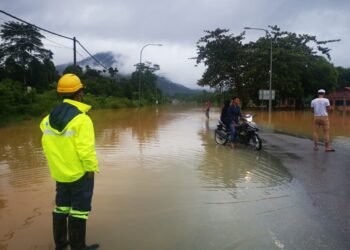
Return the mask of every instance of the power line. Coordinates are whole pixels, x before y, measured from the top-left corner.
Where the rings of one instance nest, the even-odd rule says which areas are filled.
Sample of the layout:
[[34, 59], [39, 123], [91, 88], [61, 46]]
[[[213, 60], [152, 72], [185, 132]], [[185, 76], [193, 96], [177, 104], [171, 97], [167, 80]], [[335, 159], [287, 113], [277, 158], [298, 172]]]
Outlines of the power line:
[[73, 48], [62, 44], [49, 39], [45, 37], [43, 39], [47, 40], [57, 45], [62, 46], [62, 48], [73, 49]]
[[[100, 65], [105, 69], [107, 70], [109, 69], [105, 66], [95, 57], [81, 44], [81, 42], [74, 38], [68, 37], [48, 30], [40, 27], [36, 25], [30, 23], [12, 15], [2, 10], [0, 10], [0, 12], [6, 15], [11, 17], [11, 18], [15, 19], [24, 23], [32, 26], [38, 29], [54, 35], [67, 39], [77, 42], [86, 53], [91, 57]], [[47, 40], [49, 40], [48, 38]], [[61, 45], [60, 43], [59, 45]], [[76, 50], [75, 51], [76, 53]]]
[[80, 42], [81, 41], [76, 40], [76, 41], [82, 48], [85, 52], [89, 54], [89, 56], [90, 56], [100, 65], [105, 69], [108, 70], [108, 68], [106, 67], [98, 60], [83, 46]]
[[57, 48], [66, 49], [70, 49], [72, 48], [68, 48], [61, 46], [55, 45], [44, 43], [45, 46], [53, 47]]
[[83, 59], [87, 58], [78, 51], [76, 51], [79, 56]]
[[0, 12], [15, 19], [27, 24], [35, 27], [39, 29], [40, 30], [42, 30], [51, 34], [61, 37], [71, 40], [72, 40], [74, 39], [69, 37], [53, 32], [48, 30], [40, 27], [38, 26], [25, 21], [6, 12], [2, 10], [0, 10]]

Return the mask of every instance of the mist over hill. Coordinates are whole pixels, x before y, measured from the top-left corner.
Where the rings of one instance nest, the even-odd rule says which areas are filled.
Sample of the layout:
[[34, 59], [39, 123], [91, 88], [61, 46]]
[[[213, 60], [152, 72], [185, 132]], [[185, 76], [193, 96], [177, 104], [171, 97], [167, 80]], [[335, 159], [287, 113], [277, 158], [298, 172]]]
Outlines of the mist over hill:
[[[179, 83], [175, 83], [163, 76], [159, 76], [156, 83], [158, 88], [161, 90], [164, 95], [172, 96], [178, 94], [193, 94], [201, 90], [196, 90], [186, 87]], [[119, 54], [115, 54], [111, 52], [101, 52], [93, 55], [95, 58], [108, 68], [112, 67], [113, 68], [119, 68], [124, 64], [121, 60], [122, 56]], [[86, 65], [94, 69], [103, 71], [105, 69], [101, 65], [96, 62], [91, 56], [82, 60], [76, 62], [78, 63], [76, 64], [85, 69]], [[64, 70], [67, 66], [71, 65], [73, 63], [67, 63], [65, 64], [57, 65], [56, 68], [59, 73], [62, 74]], [[122, 77], [129, 78], [131, 74], [118, 74]]]
[[[94, 55], [93, 55], [96, 59], [108, 68], [111, 67], [113, 68], [122, 66], [122, 64], [120, 60], [121, 56], [122, 55], [115, 55], [114, 53], [110, 52], [101, 52]], [[89, 57], [82, 60], [78, 61], [77, 62], [77, 66], [78, 65], [84, 69], [87, 65], [94, 69], [103, 71], [101, 70], [105, 69], [99, 64], [91, 57]], [[55, 66], [57, 70], [61, 75], [67, 66], [72, 65], [72, 62], [63, 64]]]

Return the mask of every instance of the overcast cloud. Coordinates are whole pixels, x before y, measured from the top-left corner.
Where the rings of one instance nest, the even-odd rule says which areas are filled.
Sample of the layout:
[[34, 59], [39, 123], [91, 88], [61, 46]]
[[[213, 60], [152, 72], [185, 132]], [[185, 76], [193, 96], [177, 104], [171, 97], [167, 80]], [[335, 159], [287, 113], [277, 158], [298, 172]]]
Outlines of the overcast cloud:
[[[240, 34], [245, 26], [265, 28], [269, 25], [278, 25], [283, 30], [314, 35], [320, 40], [336, 39], [340, 38], [341, 42], [330, 44], [333, 63], [337, 66], [350, 67], [347, 49], [350, 39], [350, 0], [247, 0], [243, 1], [235, 0], [150, 0], [146, 1], [138, 0], [93, 0], [77, 1], [67, 0], [55, 1], [33, 0], [2, 0], [0, 4], [1, 9], [36, 25], [70, 37], [76, 36], [90, 52], [94, 53], [108, 51], [121, 55], [124, 64], [120, 66], [120, 70], [125, 73], [131, 73], [134, 69], [134, 65], [138, 62], [142, 46], [148, 43], [163, 43], [163, 47], [150, 46], [144, 50], [142, 60], [158, 64], [161, 68], [160, 73], [174, 81], [193, 88], [204, 71], [203, 64], [195, 68], [195, 61], [187, 59], [196, 55], [196, 42], [204, 34], [203, 30], [212, 30], [218, 28], [228, 28], [232, 34]], [[72, 47], [71, 42], [48, 34], [42, 33], [50, 40], [44, 40], [46, 47], [54, 52], [54, 62], [58, 64], [72, 61], [72, 51], [62, 46]], [[263, 34], [256, 31], [247, 31], [247, 41], [256, 39]], [[0, 23], [11, 18], [0, 13]], [[87, 55], [83, 50], [79, 50], [78, 60]]]

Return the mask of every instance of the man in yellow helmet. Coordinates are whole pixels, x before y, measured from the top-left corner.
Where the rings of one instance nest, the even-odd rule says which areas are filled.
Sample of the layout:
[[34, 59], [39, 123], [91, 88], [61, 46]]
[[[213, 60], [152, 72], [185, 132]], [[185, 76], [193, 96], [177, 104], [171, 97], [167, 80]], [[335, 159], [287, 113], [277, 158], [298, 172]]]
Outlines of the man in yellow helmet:
[[[71, 249], [96, 249], [100, 246], [96, 244], [87, 247], [85, 242], [86, 226], [86, 221], [91, 210], [91, 205], [94, 183], [94, 172], [98, 172], [98, 162], [96, 158], [94, 130], [92, 121], [87, 114], [91, 107], [81, 102], [83, 95], [83, 85], [78, 77], [73, 74], [65, 74], [58, 80], [57, 92], [65, 98], [62, 103], [53, 108], [52, 112], [42, 119], [40, 127], [43, 133], [42, 140], [43, 150], [47, 160], [52, 178], [56, 181], [56, 206], [53, 212], [53, 231], [56, 249], [66, 249], [70, 243]], [[68, 228], [69, 242], [67, 238], [67, 219], [68, 221]]]

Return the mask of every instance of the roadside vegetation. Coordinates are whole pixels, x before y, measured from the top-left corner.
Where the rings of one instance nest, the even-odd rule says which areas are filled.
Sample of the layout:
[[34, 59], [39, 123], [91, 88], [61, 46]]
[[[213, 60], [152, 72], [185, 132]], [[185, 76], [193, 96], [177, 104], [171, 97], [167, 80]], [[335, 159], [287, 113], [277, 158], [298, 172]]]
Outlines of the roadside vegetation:
[[[0, 33], [1, 42], [0, 47], [0, 123], [3, 123], [11, 119], [20, 117], [27, 118], [34, 116], [41, 116], [47, 114], [59, 100], [55, 91], [59, 75], [52, 60], [53, 53], [49, 50], [45, 49], [41, 40], [44, 36], [33, 26], [16, 22], [6, 22], [1, 26]], [[140, 106], [154, 104], [157, 100], [160, 102], [169, 102], [168, 98], [162, 96], [161, 90], [156, 88], [156, 83], [157, 77], [154, 73], [159, 69], [159, 65], [148, 63], [137, 64], [134, 72], [128, 78], [124, 78], [119, 75], [117, 68], [110, 68], [108, 70], [97, 70], [86, 66], [84, 69], [78, 66], [71, 65], [66, 68], [63, 73], [73, 73], [77, 74], [85, 85], [85, 102], [90, 104], [95, 108], [112, 108], [135, 107], [139, 105], [139, 79], [142, 79], [140, 101]]]
[[[323, 88], [329, 93], [336, 90], [343, 90], [346, 86], [350, 86], [350, 68], [336, 67], [332, 65], [329, 44], [336, 46], [340, 40], [334, 40], [320, 41], [314, 36], [283, 31], [278, 26], [270, 26], [265, 35], [254, 42], [246, 42], [245, 37], [245, 31], [238, 35], [231, 34], [228, 29], [218, 29], [210, 31], [205, 31], [205, 35], [198, 40], [196, 63], [205, 65], [206, 69], [198, 83], [201, 86], [208, 86], [216, 91], [212, 96], [221, 100], [228, 96], [237, 95], [242, 99], [245, 105], [255, 105], [259, 103], [258, 94], [260, 89], [269, 89], [270, 50], [270, 44], [272, 40], [272, 89], [276, 90], [276, 100], [272, 105], [277, 106], [281, 103], [295, 103], [296, 108], [308, 107], [317, 90]], [[252, 32], [262, 32], [260, 31], [248, 31]]]
[[[324, 88], [328, 93], [349, 86], [350, 78], [350, 68], [336, 67], [331, 63], [330, 49], [326, 45], [338, 40], [319, 41], [313, 36], [282, 31], [276, 26], [270, 26], [270, 38], [267, 34], [254, 42], [245, 42], [245, 31], [238, 35], [230, 34], [228, 29], [218, 29], [211, 31], [205, 31], [205, 35], [198, 40], [196, 64], [204, 63], [206, 68], [197, 85], [210, 87], [213, 91], [201, 91], [189, 94], [175, 94], [170, 97], [164, 95], [160, 89], [156, 87], [157, 76], [155, 72], [159, 70], [159, 65], [148, 63], [136, 64], [135, 71], [128, 77], [123, 77], [119, 74], [117, 68], [110, 68], [106, 70], [97, 70], [87, 66], [83, 68], [73, 65], [67, 66], [63, 73], [76, 73], [85, 85], [85, 102], [90, 104], [95, 108], [111, 108], [138, 107], [140, 98], [140, 106], [167, 103], [174, 99], [184, 102], [193, 102], [202, 104], [209, 99], [214, 104], [219, 104], [237, 94], [243, 101], [243, 105], [252, 106], [260, 104], [257, 93], [261, 89], [268, 89], [269, 83], [269, 51], [271, 38], [273, 44], [273, 61], [272, 88], [276, 90], [276, 99], [273, 103], [274, 107], [283, 102], [294, 102], [297, 108], [304, 108], [318, 88]], [[54, 54], [49, 50], [45, 49], [41, 40], [45, 37], [33, 26], [17, 22], [9, 21], [0, 26], [0, 106], [0, 123], [4, 123], [10, 119], [19, 117], [28, 118], [46, 115], [55, 104], [59, 102], [55, 89], [60, 76], [52, 60]], [[140, 78], [142, 83], [139, 96], [139, 84]]]

